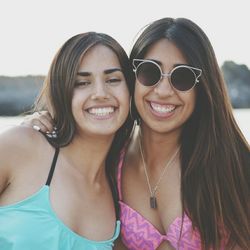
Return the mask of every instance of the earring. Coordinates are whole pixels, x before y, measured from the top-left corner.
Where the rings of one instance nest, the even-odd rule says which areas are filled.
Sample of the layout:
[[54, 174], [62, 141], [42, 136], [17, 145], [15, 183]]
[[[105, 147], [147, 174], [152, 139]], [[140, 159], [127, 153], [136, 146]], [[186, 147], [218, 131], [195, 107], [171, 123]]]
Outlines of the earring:
[[133, 115], [132, 106], [132, 100], [133, 102], [132, 97], [130, 97], [129, 110], [130, 116], [133, 121], [138, 125], [140, 125], [140, 118], [138, 114], [135, 114], [135, 116]]
[[130, 97], [129, 108], [129, 113], [132, 120], [135, 120], [132, 114], [132, 97]]

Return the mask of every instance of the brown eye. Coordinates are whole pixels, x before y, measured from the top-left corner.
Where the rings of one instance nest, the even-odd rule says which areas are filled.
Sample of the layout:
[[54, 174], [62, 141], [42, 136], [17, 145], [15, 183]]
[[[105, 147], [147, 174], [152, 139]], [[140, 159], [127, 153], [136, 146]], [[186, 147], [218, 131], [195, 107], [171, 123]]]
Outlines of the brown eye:
[[106, 83], [108, 83], [112, 85], [114, 85], [122, 81], [121, 80], [120, 78], [111, 78], [107, 80], [106, 79]]
[[75, 83], [75, 87], [86, 86], [90, 85], [92, 83], [89, 81], [85, 81], [81, 80], [83, 81], [76, 81]]

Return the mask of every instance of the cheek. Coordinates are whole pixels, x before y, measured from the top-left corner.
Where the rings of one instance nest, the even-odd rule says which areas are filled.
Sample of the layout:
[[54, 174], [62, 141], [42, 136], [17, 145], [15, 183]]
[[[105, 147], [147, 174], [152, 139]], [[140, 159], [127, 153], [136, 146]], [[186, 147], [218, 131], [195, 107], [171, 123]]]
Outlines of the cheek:
[[182, 97], [182, 99], [184, 102], [187, 110], [186, 110], [189, 116], [192, 114], [195, 108], [196, 102], [196, 95], [197, 95], [195, 90], [194, 90], [189, 93], [184, 93]]
[[112, 103], [115, 99], [115, 104], [116, 102], [119, 106], [119, 119], [125, 120], [129, 113], [129, 108], [130, 96], [129, 91], [126, 84], [124, 83], [119, 86], [113, 87], [109, 89], [109, 94], [112, 101], [113, 99]]
[[135, 103], [136, 108], [139, 114], [142, 115], [142, 114], [145, 110], [145, 106], [146, 98], [150, 96], [151, 95], [154, 88], [146, 87], [137, 82], [136, 81], [134, 97]]
[[82, 110], [83, 101], [85, 97], [84, 97], [83, 93], [80, 92], [82, 91], [75, 91], [73, 94], [72, 98], [71, 105], [72, 112], [74, 116], [75, 117], [78, 112]]
[[124, 102], [125, 100], [128, 104], [129, 103], [130, 95], [129, 91], [127, 87], [128, 86], [124, 86], [124, 87], [121, 91], [123, 92], [121, 92], [123, 96]]
[[72, 106], [72, 110], [73, 112], [75, 108], [76, 108], [79, 101], [79, 95], [76, 94], [78, 93], [73, 93], [71, 104]]

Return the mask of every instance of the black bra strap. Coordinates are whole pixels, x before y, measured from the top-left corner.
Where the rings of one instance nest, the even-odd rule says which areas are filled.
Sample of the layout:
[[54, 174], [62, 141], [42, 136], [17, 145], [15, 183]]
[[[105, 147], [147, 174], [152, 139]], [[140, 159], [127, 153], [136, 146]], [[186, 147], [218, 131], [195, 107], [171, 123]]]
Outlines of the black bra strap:
[[55, 168], [59, 152], [59, 148], [56, 148], [55, 151], [53, 159], [50, 170], [46, 183], [47, 186], [49, 186], [51, 182]]

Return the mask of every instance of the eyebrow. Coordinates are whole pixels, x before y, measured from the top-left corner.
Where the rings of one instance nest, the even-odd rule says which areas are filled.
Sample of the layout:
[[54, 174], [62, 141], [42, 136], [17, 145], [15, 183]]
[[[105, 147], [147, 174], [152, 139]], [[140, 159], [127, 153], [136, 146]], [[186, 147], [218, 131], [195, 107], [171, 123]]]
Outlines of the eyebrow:
[[88, 72], [77, 72], [77, 75], [82, 76], [90, 76], [92, 74]]
[[123, 72], [122, 71], [120, 68], [113, 68], [111, 69], [104, 70], [105, 75], [106, 74], [110, 74], [117, 71]]
[[[117, 71], [123, 72], [122, 71], [120, 68], [112, 68], [110, 69], [104, 70], [104, 74], [110, 74]], [[89, 72], [79, 71], [81, 72], [77, 72], [77, 75], [80, 76], [89, 76], [92, 74]]]
[[[178, 66], [184, 66], [182, 65], [187, 66], [191, 66], [189, 64], [183, 63], [176, 63], [178, 64], [174, 64], [173, 67], [174, 68]], [[154, 59], [145, 59], [148, 60], [153, 61], [159, 65], [160, 66], [162, 66], [162, 62]]]
[[162, 62], [154, 59], [145, 59], [148, 60], [152, 61], [156, 63], [160, 66], [162, 66]]

